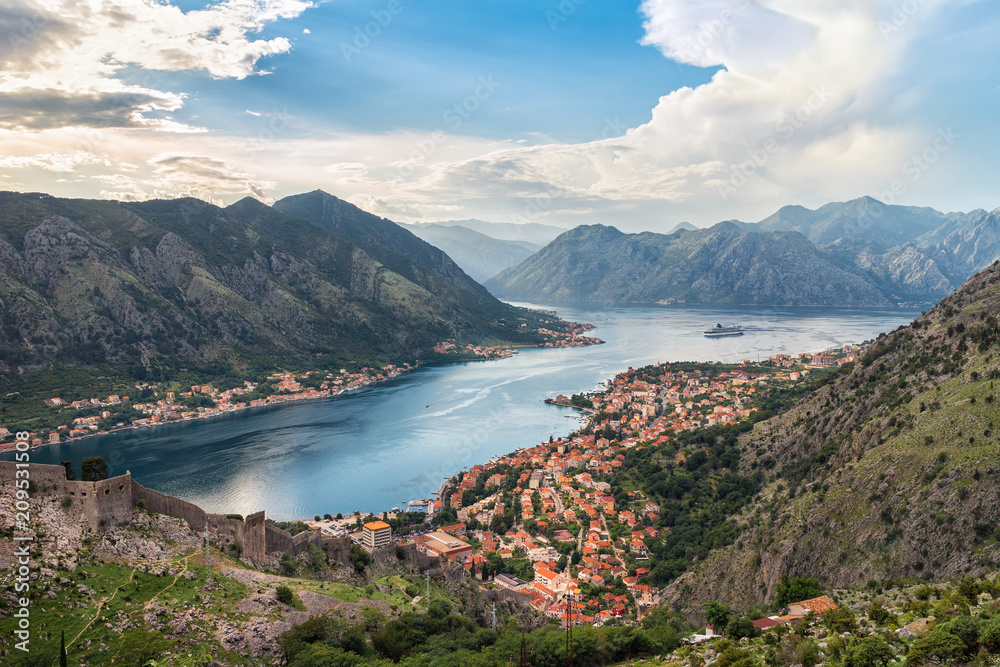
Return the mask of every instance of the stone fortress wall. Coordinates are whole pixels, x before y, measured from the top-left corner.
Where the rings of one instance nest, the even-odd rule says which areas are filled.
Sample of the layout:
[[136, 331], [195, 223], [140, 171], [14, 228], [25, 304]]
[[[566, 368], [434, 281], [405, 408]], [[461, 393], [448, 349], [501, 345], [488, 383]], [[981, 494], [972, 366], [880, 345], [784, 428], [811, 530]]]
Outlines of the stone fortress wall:
[[[207, 531], [212, 542], [223, 549], [234, 543], [241, 544], [243, 554], [256, 562], [263, 562], [269, 555], [289, 552], [293, 557], [308, 551], [310, 544], [319, 547], [333, 560], [344, 563], [349, 556], [351, 547], [349, 538], [324, 536], [318, 531], [308, 530], [294, 536], [266, 522], [263, 510], [241, 520], [220, 514], [210, 514], [192, 503], [145, 488], [132, 479], [130, 473], [96, 482], [68, 481], [64, 466], [31, 463], [29, 468], [30, 481], [34, 482], [35, 492], [71, 497], [73, 503], [70, 510], [78, 508], [81, 518], [96, 530], [131, 524], [133, 507], [140, 506], [149, 511], [184, 519], [194, 531]], [[16, 468], [15, 461], [0, 461], [0, 488], [14, 485]]]

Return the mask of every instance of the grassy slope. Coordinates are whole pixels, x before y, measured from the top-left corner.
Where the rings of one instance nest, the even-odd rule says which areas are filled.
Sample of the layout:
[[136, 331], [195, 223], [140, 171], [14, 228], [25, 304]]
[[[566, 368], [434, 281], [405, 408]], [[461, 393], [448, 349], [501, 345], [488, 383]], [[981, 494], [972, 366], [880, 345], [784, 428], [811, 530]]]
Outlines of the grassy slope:
[[742, 439], [744, 471], [767, 470], [769, 484], [737, 518], [742, 534], [734, 545], [714, 553], [667, 589], [663, 598], [678, 607], [697, 609], [704, 600], [719, 599], [745, 607], [773, 598], [781, 574], [814, 576], [831, 586], [859, 585], [872, 578], [905, 577], [945, 578], [995, 567], [1000, 560], [1000, 453], [994, 433], [1000, 422], [1000, 403], [994, 399], [1000, 389], [1000, 353], [995, 316], [1000, 310], [1000, 268], [994, 264], [912, 325], [880, 338], [866, 356], [836, 380], [776, 418], [760, 424]]

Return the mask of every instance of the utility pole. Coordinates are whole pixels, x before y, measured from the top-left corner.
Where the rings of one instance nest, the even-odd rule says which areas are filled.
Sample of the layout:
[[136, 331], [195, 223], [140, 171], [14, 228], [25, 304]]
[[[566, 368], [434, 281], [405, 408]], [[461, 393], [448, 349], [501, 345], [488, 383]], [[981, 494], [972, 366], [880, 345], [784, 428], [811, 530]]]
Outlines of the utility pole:
[[209, 541], [209, 535], [207, 527], [206, 528], [203, 545], [205, 561], [206, 575], [206, 587], [211, 581], [211, 577], [209, 553], [210, 546]]
[[428, 611], [429, 611], [430, 595], [430, 578], [429, 571], [425, 572], [426, 588], [426, 598]]
[[566, 619], [567, 623], [566, 628], [566, 663], [567, 667], [572, 667], [573, 663], [573, 647], [572, 628], [573, 624], [572, 619], [572, 595], [567, 593], [566, 600]]
[[522, 632], [521, 644], [520, 657], [520, 667], [528, 667], [527, 656], [526, 636], [524, 632]]

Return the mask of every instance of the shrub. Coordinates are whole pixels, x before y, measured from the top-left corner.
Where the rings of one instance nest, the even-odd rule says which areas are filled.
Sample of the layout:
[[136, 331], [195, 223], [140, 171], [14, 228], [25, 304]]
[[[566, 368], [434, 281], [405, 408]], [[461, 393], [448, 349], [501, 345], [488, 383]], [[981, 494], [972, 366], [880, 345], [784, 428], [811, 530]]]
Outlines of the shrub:
[[853, 632], [857, 627], [854, 613], [850, 609], [841, 607], [827, 612], [824, 616], [824, 624], [832, 631], [838, 633], [849, 632]]
[[61, 507], [65, 509], [70, 507], [72, 505], [73, 501], [71, 497], [67, 495], [62, 498], [60, 502]]
[[866, 637], [852, 640], [845, 651], [844, 667], [885, 667], [896, 658], [891, 646], [878, 634]]
[[289, 605], [294, 601], [294, 593], [291, 588], [285, 585], [279, 585], [276, 589], [276, 595], [278, 600], [284, 604]]

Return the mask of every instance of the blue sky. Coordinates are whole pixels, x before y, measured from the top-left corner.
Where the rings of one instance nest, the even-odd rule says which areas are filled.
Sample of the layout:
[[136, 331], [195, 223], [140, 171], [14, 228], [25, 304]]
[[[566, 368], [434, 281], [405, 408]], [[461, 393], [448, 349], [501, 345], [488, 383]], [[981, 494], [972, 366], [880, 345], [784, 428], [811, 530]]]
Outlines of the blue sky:
[[[400, 0], [398, 14], [390, 14], [386, 0], [327, 3], [293, 20], [269, 26], [262, 33], [263, 38], [286, 37], [294, 44], [290, 52], [268, 59], [264, 66], [272, 75], [217, 82], [201, 74], [179, 83], [197, 96], [184, 110], [201, 122], [220, 122], [232, 113], [234, 105], [268, 111], [277, 101], [304, 122], [350, 131], [375, 132], [404, 128], [432, 131], [449, 125], [443, 114], [473, 92], [482, 76], [498, 83], [497, 94], [480, 106], [465, 126], [467, 131], [490, 139], [525, 138], [543, 135], [558, 141], [582, 142], [600, 137], [608, 124], [633, 127], [649, 120], [651, 110], [663, 92], [707, 82], [714, 71], [666, 61], [655, 49], [638, 44], [643, 34], [638, 7], [586, 1], [567, 16], [560, 12], [558, 2], [519, 2], [491, 0], [475, 3], [453, 0], [424, 3]], [[367, 26], [376, 37], [358, 36]], [[252, 131], [253, 122], [243, 118], [245, 130]]]
[[265, 201], [319, 187], [386, 217], [403, 221], [465, 218], [567, 225], [602, 221], [629, 230], [670, 228], [682, 219], [705, 225], [727, 218], [760, 219], [786, 203], [813, 206], [863, 195], [949, 210], [997, 207], [1000, 85], [1000, 6], [987, 0], [640, 0], [632, 2], [565, 1], [265, 0], [176, 1], [105, 0], [92, 11], [70, 0], [23, 0], [0, 18], [7, 41], [0, 48], [0, 189], [48, 191], [56, 195], [134, 199], [191, 195], [226, 204], [249, 194]]

